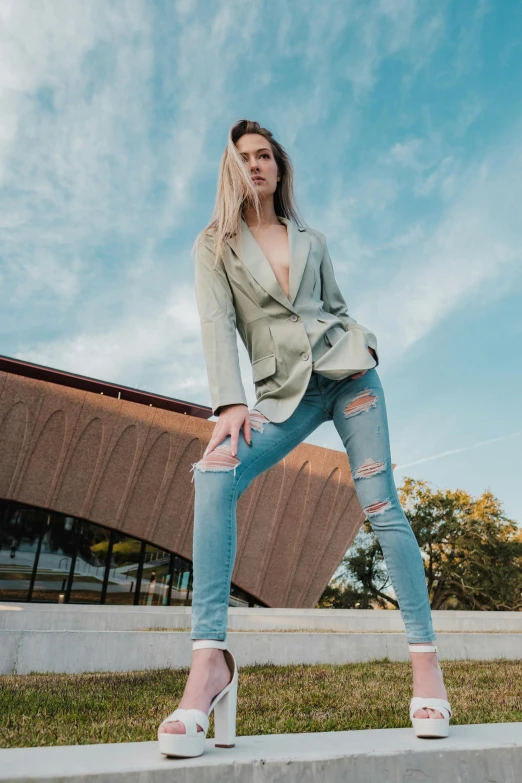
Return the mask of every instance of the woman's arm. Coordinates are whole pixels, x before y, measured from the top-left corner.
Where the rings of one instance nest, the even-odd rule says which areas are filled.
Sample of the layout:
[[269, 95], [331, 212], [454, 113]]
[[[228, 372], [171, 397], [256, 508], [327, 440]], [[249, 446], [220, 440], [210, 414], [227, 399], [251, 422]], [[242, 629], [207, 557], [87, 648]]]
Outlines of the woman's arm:
[[379, 364], [377, 352], [377, 338], [372, 332], [358, 322], [348, 314], [346, 302], [338, 286], [329, 252], [324, 234], [320, 234], [324, 244], [324, 253], [320, 268], [321, 272], [321, 297], [323, 301], [325, 311], [329, 312], [337, 316], [342, 322], [346, 331], [355, 328], [362, 330], [364, 332], [369, 349], [372, 349], [375, 353], [374, 357]]
[[207, 238], [199, 244], [195, 257], [195, 292], [200, 319], [203, 349], [207, 371], [213, 414], [218, 416], [223, 405], [248, 404], [241, 378], [237, 345], [236, 326], [236, 316], [231, 289], [221, 260], [214, 268], [215, 256], [209, 244], [212, 240]]

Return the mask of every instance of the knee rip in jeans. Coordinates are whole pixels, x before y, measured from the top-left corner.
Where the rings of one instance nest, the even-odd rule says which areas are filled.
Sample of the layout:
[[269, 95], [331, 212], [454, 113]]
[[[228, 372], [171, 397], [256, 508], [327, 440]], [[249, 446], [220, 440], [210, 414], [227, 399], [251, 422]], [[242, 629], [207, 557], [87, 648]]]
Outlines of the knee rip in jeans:
[[377, 405], [377, 398], [371, 389], [365, 389], [358, 393], [350, 403], [346, 407], [344, 410], [345, 417], [349, 417], [354, 416], [365, 411], [368, 411]]
[[[233, 471], [235, 476], [236, 467], [240, 464], [240, 460], [236, 457], [232, 456], [230, 443], [222, 443], [215, 447], [210, 453], [206, 455], [199, 461], [192, 464], [191, 471], [194, 471], [196, 467], [202, 472], [224, 472]], [[193, 474], [192, 481], [195, 479]]]
[[386, 461], [379, 462], [369, 457], [355, 470], [354, 477], [356, 479], [365, 478], [369, 478], [376, 474], [386, 470]]
[[392, 503], [388, 500], [384, 501], [376, 501], [365, 507], [364, 506], [364, 511], [368, 516], [372, 516], [383, 513], [388, 510], [392, 508]]
[[[220, 444], [198, 462], [192, 464], [191, 471], [194, 471], [196, 467], [202, 472], [224, 472], [233, 471], [235, 477], [235, 471], [240, 462], [239, 458], [232, 456], [230, 442]], [[249, 411], [250, 416], [251, 428], [263, 433], [263, 423], [269, 420], [256, 409]], [[191, 479], [193, 483], [194, 475]]]

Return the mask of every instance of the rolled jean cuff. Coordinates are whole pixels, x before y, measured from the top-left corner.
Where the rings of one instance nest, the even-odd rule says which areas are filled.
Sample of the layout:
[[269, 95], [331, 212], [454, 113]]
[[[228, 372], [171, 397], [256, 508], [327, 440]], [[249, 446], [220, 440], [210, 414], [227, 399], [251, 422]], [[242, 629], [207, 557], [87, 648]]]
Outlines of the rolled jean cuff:
[[203, 632], [191, 631], [190, 635], [190, 639], [194, 641], [200, 639], [210, 639], [220, 641], [226, 641], [226, 635], [214, 632]]
[[408, 643], [411, 644], [431, 644], [436, 642], [438, 638], [427, 638], [423, 639], [417, 638], [412, 639], [408, 639]]

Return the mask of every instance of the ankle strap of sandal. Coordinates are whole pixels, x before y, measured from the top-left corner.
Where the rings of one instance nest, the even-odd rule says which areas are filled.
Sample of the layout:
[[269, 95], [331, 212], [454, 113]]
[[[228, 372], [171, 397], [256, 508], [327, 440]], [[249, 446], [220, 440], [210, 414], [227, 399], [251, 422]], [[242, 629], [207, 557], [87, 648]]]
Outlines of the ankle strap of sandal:
[[424, 645], [416, 644], [411, 644], [411, 642], [408, 646], [410, 651], [415, 652], [438, 652], [437, 646], [434, 644], [428, 644]]
[[218, 648], [223, 650], [227, 649], [227, 641], [225, 640], [199, 639], [201, 640], [193, 640], [193, 650], [197, 649], [206, 648]]

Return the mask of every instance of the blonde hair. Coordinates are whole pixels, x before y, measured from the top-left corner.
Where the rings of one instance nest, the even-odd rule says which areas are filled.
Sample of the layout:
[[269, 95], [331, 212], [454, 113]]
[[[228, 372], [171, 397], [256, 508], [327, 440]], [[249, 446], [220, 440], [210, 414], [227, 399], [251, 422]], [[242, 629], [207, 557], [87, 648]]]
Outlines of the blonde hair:
[[276, 141], [269, 130], [260, 126], [258, 122], [244, 119], [235, 122], [230, 128], [226, 147], [222, 156], [219, 172], [216, 199], [211, 219], [197, 236], [192, 249], [194, 253], [200, 242], [204, 242], [206, 235], [211, 234], [213, 238], [213, 251], [215, 255], [215, 264], [222, 257], [225, 250], [227, 237], [236, 234], [240, 235], [242, 213], [246, 200], [252, 203], [259, 220], [261, 213], [258, 193], [236, 144], [244, 134], [259, 134], [266, 138], [274, 156], [279, 171], [280, 179], [273, 195], [275, 212], [279, 216], [294, 220], [302, 228], [305, 224], [300, 218], [293, 190], [293, 167], [289, 157], [282, 145]]

